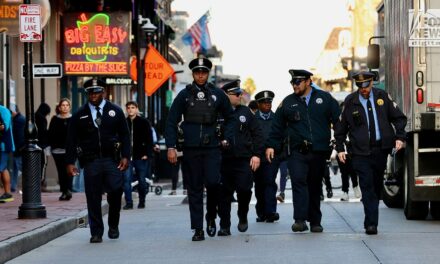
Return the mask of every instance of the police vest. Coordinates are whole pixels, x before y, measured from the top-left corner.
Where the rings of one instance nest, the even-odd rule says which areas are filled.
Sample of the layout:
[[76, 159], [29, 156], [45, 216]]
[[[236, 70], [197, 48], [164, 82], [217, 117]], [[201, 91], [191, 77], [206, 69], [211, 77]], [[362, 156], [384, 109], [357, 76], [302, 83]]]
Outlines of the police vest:
[[204, 91], [197, 89], [191, 85], [186, 88], [190, 90], [190, 95], [188, 99], [188, 103], [186, 109], [184, 113], [184, 118], [185, 122], [204, 124], [213, 124], [217, 121], [217, 116], [211, 92], [209, 91], [210, 87]]

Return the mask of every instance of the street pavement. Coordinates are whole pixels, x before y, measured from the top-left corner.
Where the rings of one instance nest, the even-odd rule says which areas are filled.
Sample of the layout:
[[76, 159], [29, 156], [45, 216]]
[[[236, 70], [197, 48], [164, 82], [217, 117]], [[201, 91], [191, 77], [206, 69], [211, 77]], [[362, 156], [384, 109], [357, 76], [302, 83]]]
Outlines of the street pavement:
[[[184, 197], [181, 190], [176, 196], [168, 196], [166, 191], [160, 196], [148, 195], [145, 209], [122, 210], [120, 227], [121, 237], [116, 240], [110, 240], [105, 236], [102, 244], [89, 244], [89, 228], [78, 228], [8, 262], [10, 263], [184, 263], [337, 263], [439, 263], [440, 255], [438, 248], [440, 241], [439, 222], [430, 220], [422, 221], [407, 221], [401, 209], [390, 209], [380, 204], [380, 215], [379, 234], [375, 236], [364, 235], [363, 224], [363, 210], [359, 199], [352, 199], [348, 202], [340, 202], [341, 189], [335, 189], [335, 198], [327, 199], [322, 203], [324, 233], [319, 234], [307, 232], [303, 233], [295, 233], [291, 232], [292, 214], [291, 191], [287, 191], [286, 203], [277, 205], [281, 218], [277, 223], [255, 223], [254, 199], [249, 214], [249, 230], [245, 233], [239, 233], [237, 229], [236, 204], [232, 206], [232, 237], [207, 237], [203, 242], [191, 242], [192, 233], [190, 229], [188, 205], [180, 203]], [[339, 178], [335, 176], [331, 179], [337, 187]]]

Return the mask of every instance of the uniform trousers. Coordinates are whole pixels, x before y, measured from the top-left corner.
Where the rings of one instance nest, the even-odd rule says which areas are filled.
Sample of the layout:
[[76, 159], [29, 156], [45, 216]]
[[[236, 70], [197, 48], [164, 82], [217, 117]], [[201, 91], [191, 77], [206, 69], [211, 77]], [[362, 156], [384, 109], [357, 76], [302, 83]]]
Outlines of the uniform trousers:
[[88, 210], [88, 214], [91, 236], [102, 236], [104, 231], [101, 208], [102, 195], [105, 191], [107, 194], [107, 201], [109, 205], [108, 220], [108, 224], [110, 228], [117, 228], [119, 224], [121, 205], [121, 200], [123, 191], [124, 173], [117, 168], [118, 162], [111, 158], [98, 158], [85, 164], [84, 169], [84, 174], [85, 190]]
[[273, 162], [264, 161], [260, 163], [260, 167], [258, 169], [255, 173], [255, 195], [257, 200], [256, 205], [256, 210], [257, 216], [263, 218], [268, 215], [275, 213], [277, 209], [277, 205], [276, 194], [277, 190], [276, 177], [278, 172], [280, 161], [277, 157], [271, 161]]
[[328, 152], [310, 152], [306, 154], [301, 153], [295, 150], [288, 158], [288, 167], [291, 177], [293, 204], [294, 210], [293, 219], [299, 221], [304, 221], [308, 220], [312, 225], [319, 225], [321, 222], [322, 214], [320, 208], [320, 197], [322, 190], [322, 180], [326, 169], [328, 170], [326, 164], [326, 160], [328, 156]]
[[364, 227], [373, 226], [378, 226], [379, 211], [378, 210], [379, 202], [383, 185], [383, 177], [388, 155], [391, 152], [388, 149], [384, 150], [379, 147], [372, 147], [369, 155], [365, 156], [357, 155], [353, 155], [353, 167], [359, 178], [359, 184], [362, 194], [362, 204], [363, 202], [365, 216], [364, 221]]
[[203, 197], [204, 187], [206, 187], [207, 193], [207, 219], [215, 219], [217, 214], [217, 210], [220, 182], [221, 178], [220, 174], [221, 160], [221, 150], [218, 148], [185, 148], [184, 151], [183, 160], [187, 182], [188, 198], [191, 222], [191, 229], [203, 229]]
[[222, 181], [220, 190], [221, 190], [218, 209], [220, 220], [220, 228], [229, 228], [231, 225], [231, 198], [235, 190], [237, 194], [238, 209], [237, 214], [240, 219], [246, 219], [249, 209], [249, 205], [252, 196], [253, 176], [250, 166], [250, 158], [234, 158], [223, 158], [221, 170]]

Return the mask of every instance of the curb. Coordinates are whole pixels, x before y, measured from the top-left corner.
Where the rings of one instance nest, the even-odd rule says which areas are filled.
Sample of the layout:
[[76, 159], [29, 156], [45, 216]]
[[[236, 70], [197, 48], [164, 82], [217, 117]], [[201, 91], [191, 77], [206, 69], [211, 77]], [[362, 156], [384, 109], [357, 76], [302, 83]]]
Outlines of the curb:
[[[49, 223], [43, 226], [0, 242], [0, 263], [4, 263], [43, 245], [79, 227], [87, 227], [87, 208], [74, 216], [62, 218]], [[108, 213], [108, 205], [106, 201], [103, 201], [101, 207], [103, 216]]]

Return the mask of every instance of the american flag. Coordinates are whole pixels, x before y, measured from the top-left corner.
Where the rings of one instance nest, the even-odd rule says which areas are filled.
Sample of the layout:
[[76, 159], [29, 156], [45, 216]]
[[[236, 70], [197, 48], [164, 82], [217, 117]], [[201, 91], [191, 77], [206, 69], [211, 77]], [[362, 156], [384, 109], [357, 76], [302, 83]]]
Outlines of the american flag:
[[191, 45], [192, 53], [196, 53], [200, 51], [205, 51], [211, 48], [212, 46], [209, 31], [207, 25], [209, 17], [209, 12], [207, 12], [193, 25], [189, 28], [187, 32], [182, 36], [183, 43], [187, 45]]

